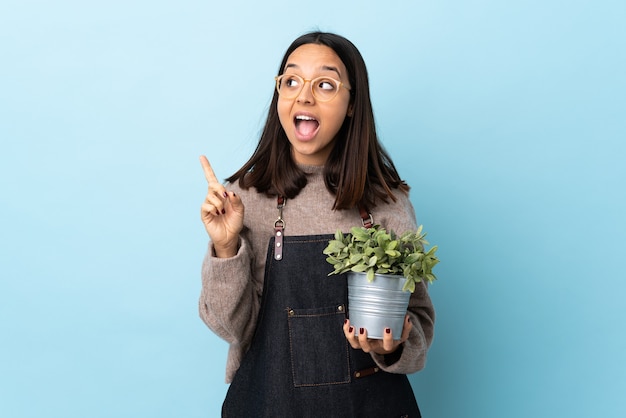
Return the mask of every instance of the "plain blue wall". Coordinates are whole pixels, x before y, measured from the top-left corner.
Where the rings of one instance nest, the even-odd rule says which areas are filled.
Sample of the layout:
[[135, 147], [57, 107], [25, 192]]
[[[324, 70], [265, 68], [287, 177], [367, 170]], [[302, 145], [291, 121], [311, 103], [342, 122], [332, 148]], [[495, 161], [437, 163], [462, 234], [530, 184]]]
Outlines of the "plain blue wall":
[[198, 319], [199, 268], [208, 241], [198, 216], [206, 187], [197, 155], [208, 154], [219, 177], [230, 175], [253, 150], [272, 93], [274, 72], [291, 39], [312, 28], [334, 31], [349, 37], [361, 50], [369, 66], [375, 110], [382, 140], [410, 185], [418, 217], [440, 249], [439, 281], [430, 288], [438, 313], [436, 338], [425, 370], [411, 377], [424, 415], [431, 418], [572, 417], [626, 417], [626, 366], [624, 245], [625, 221], [626, 8], [624, 1], [450, 1], [316, 3], [169, 1], [70, 1], [4, 0], [0, 5], [0, 264], [0, 417], [217, 417], [226, 388], [223, 377], [227, 346]]

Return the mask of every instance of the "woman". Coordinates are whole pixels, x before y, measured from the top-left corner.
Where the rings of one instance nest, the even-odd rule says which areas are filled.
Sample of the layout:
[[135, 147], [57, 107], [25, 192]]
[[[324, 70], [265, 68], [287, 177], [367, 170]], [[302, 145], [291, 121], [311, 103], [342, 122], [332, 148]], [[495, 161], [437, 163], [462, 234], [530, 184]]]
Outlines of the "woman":
[[414, 211], [408, 197], [409, 186], [400, 178], [390, 158], [378, 141], [370, 98], [366, 66], [356, 47], [344, 37], [329, 33], [313, 32], [297, 38], [286, 51], [276, 78], [276, 89], [257, 149], [243, 167], [227, 179], [227, 187], [219, 183], [206, 157], [200, 157], [210, 187], [200, 213], [211, 242], [202, 270], [201, 317], [214, 332], [230, 343], [226, 380], [232, 382], [223, 406], [223, 416], [421, 416], [406, 374], [422, 369], [433, 337], [434, 311], [425, 283], [420, 283], [411, 298], [401, 338], [386, 330], [382, 340], [367, 339], [367, 330], [354, 330], [347, 317], [346, 277], [327, 276], [332, 269], [321, 252], [337, 229], [345, 231], [372, 218], [383, 227], [400, 233], [417, 227]]

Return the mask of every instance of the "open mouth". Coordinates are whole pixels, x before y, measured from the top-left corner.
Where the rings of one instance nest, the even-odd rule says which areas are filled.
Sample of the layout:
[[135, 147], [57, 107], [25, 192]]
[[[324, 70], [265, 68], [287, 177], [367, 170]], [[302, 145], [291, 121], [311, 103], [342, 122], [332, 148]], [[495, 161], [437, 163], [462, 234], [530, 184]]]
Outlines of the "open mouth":
[[302, 138], [309, 138], [313, 136], [317, 131], [319, 127], [319, 122], [313, 117], [305, 115], [299, 115], [295, 117], [295, 125], [296, 133]]

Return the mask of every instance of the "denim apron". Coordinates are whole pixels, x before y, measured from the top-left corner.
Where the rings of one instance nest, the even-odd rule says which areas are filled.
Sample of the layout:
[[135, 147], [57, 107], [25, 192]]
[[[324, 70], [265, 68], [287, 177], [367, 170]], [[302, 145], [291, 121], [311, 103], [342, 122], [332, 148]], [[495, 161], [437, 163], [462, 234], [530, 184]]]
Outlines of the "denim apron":
[[282, 256], [276, 254], [276, 238], [271, 238], [268, 250], [261, 307], [255, 334], [229, 389], [222, 410], [222, 416], [243, 418], [260, 417], [377, 417], [420, 417], [420, 413], [407, 375], [387, 373], [379, 369], [368, 353], [351, 348], [342, 330], [347, 310], [347, 287], [345, 275], [327, 276], [332, 269], [322, 252], [334, 235], [280, 236]]

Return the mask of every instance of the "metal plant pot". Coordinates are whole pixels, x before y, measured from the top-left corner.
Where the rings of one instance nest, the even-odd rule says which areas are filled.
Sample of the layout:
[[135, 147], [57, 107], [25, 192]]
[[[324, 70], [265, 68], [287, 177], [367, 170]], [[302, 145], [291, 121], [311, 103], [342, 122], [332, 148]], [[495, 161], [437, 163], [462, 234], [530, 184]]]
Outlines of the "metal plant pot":
[[349, 317], [351, 325], [355, 327], [357, 334], [360, 328], [366, 328], [368, 338], [377, 339], [383, 339], [384, 328], [391, 327], [393, 339], [400, 339], [411, 293], [402, 289], [407, 279], [403, 276], [395, 275], [376, 274], [372, 282], [368, 281], [365, 273], [347, 272]]

